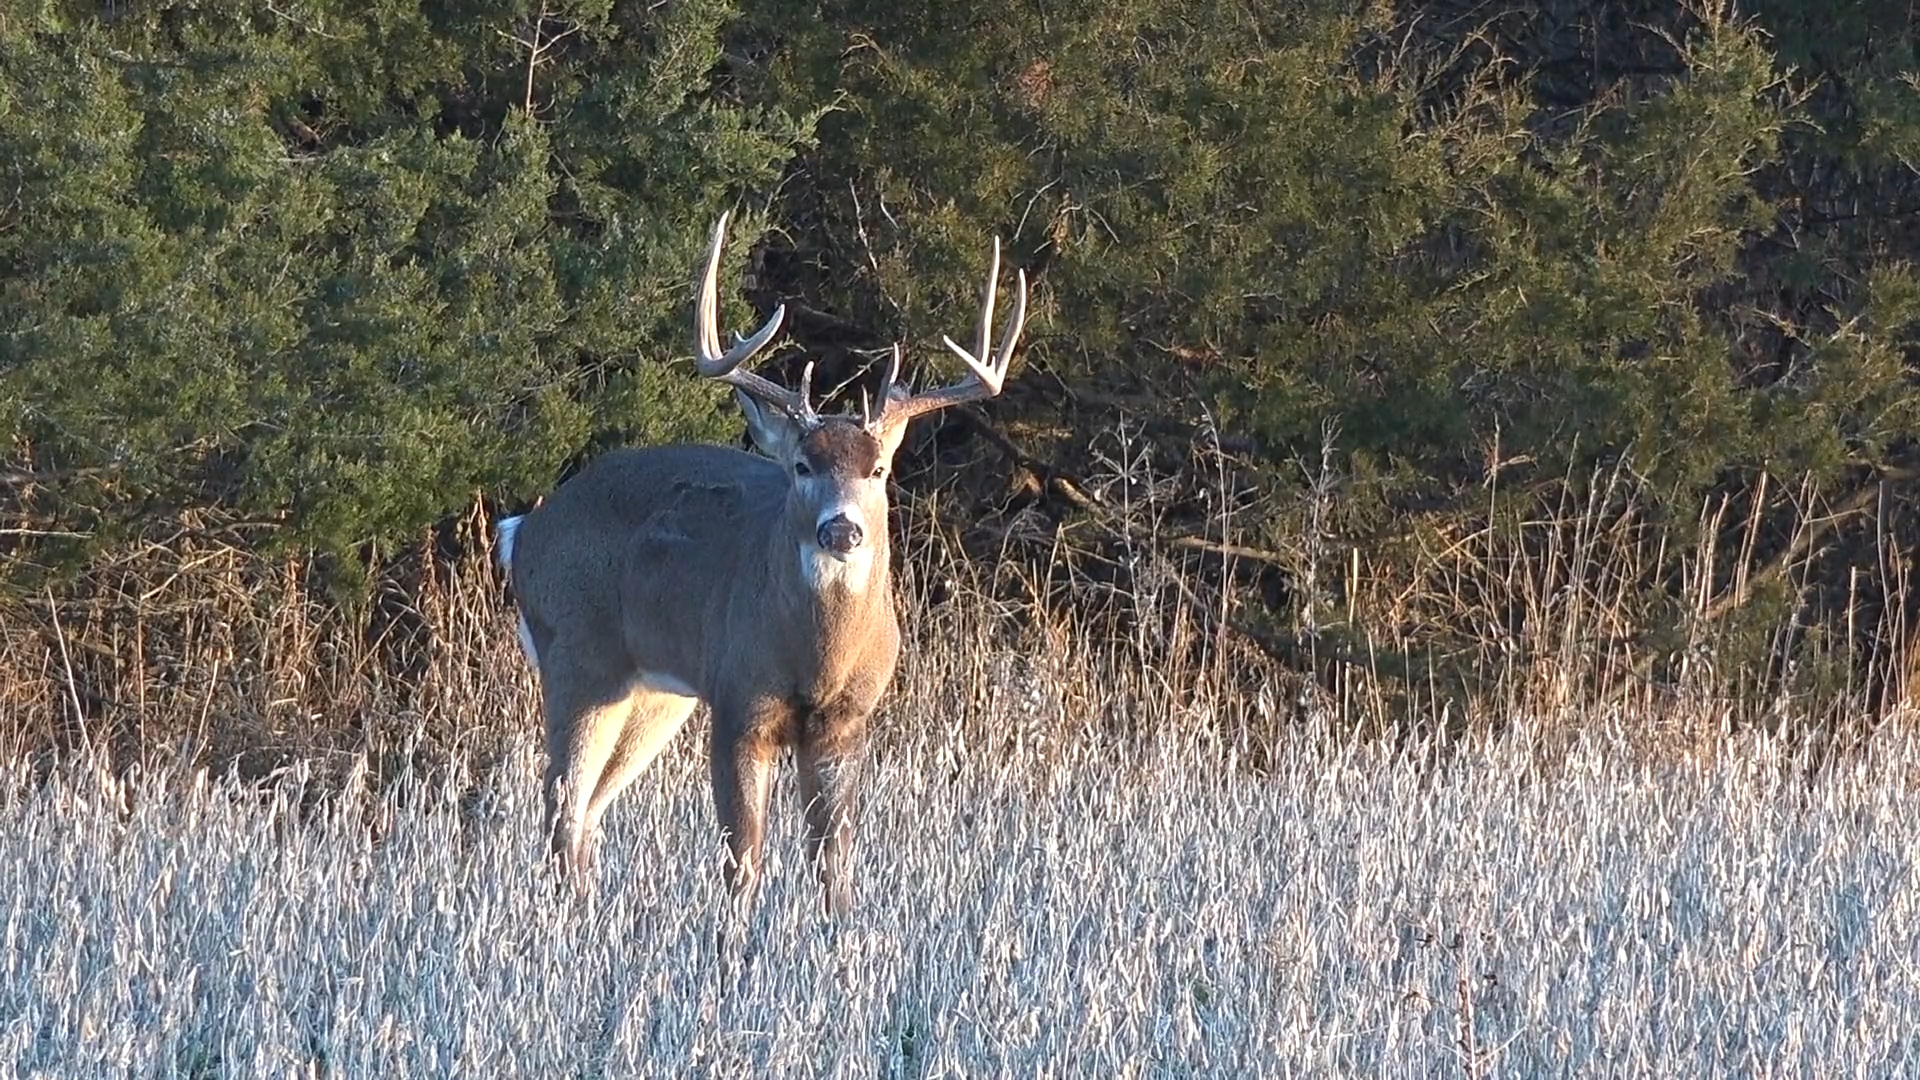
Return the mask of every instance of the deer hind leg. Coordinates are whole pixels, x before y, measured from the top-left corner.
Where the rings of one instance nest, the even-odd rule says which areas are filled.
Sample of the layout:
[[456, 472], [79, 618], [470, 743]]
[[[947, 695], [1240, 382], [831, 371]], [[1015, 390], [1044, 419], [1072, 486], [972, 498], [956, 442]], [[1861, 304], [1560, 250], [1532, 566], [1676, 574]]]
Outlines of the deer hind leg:
[[652, 762], [681, 728], [697, 704], [696, 698], [642, 688], [633, 695], [630, 714], [586, 806], [583, 833], [590, 848], [598, 838], [603, 818], [609, 806]]
[[633, 704], [633, 688], [625, 677], [581, 663], [573, 650], [553, 651], [543, 676], [547, 729], [547, 767], [545, 777], [546, 818], [552, 854], [582, 892], [587, 888], [592, 854], [585, 830], [589, 803], [625, 729]]
[[852, 905], [855, 840], [854, 826], [863, 793], [867, 743], [865, 717], [849, 718], [830, 723], [822, 716], [803, 733], [796, 748], [797, 790], [804, 811], [808, 850], [819, 880], [827, 913], [834, 916], [845, 915]]
[[764, 843], [765, 823], [773, 774], [789, 720], [787, 708], [768, 701], [751, 708], [715, 708], [710, 754], [711, 778], [718, 819], [729, 851], [725, 871], [729, 887], [736, 899], [750, 899], [757, 889]]

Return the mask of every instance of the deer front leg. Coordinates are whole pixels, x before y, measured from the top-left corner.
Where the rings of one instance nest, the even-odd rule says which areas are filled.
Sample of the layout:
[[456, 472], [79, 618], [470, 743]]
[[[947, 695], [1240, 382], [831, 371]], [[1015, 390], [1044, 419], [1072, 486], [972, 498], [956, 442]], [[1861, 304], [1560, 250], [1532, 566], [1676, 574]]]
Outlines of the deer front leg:
[[829, 711], [812, 716], [802, 730], [796, 753], [798, 789], [806, 820], [808, 849], [821, 885], [825, 907], [830, 916], [845, 916], [852, 906], [855, 845], [854, 826], [863, 793], [867, 752], [867, 716], [863, 713], [836, 713]]
[[710, 755], [710, 770], [717, 815], [728, 850], [726, 880], [736, 900], [748, 900], [755, 894], [759, 878], [770, 789], [777, 757], [790, 724], [791, 708], [781, 703], [763, 699], [743, 707], [715, 708]]

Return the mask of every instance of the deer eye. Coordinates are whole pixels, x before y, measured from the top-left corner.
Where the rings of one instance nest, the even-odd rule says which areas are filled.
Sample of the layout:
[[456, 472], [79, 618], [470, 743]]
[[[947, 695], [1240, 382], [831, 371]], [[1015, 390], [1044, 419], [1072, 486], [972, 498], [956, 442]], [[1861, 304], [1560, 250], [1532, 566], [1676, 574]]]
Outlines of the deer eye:
[[886, 474], [886, 470], [885, 466], [876, 466], [871, 474], [871, 478], [876, 479], [883, 479]]
[[794, 465], [794, 471], [796, 476], [801, 477], [810, 477], [812, 473], [810, 466], [803, 461], [797, 461]]

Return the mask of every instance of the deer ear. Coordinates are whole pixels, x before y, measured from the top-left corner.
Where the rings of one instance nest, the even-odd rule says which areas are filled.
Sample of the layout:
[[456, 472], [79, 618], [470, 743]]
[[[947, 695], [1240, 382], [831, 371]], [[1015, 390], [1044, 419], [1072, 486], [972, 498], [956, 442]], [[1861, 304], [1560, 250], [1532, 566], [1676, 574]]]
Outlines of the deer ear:
[[763, 455], [782, 462], [790, 461], [797, 450], [800, 432], [796, 423], [781, 410], [766, 406], [736, 388], [734, 395], [744, 413], [754, 445]]

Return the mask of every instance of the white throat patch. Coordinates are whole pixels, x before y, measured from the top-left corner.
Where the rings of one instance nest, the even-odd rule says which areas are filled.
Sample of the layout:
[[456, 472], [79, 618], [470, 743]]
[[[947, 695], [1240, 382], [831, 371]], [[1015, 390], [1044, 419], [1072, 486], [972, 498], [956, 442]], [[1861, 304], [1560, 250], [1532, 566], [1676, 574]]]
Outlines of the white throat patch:
[[799, 549], [800, 569], [803, 578], [814, 593], [819, 594], [836, 585], [843, 587], [850, 593], [861, 594], [867, 589], [871, 573], [873, 546], [865, 543], [844, 557], [835, 556], [812, 543], [803, 543]]

